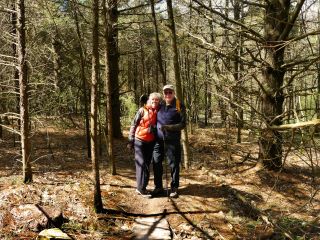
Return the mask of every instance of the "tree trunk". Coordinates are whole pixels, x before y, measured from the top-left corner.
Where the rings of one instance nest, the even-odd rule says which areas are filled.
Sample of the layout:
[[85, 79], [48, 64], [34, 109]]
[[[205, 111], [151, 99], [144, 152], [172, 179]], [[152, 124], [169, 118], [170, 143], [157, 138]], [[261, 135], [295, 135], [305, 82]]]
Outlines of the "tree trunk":
[[139, 23], [139, 37], [140, 51], [141, 67], [141, 71], [140, 84], [139, 82], [140, 88], [140, 95], [145, 94], [146, 94], [146, 83], [145, 78], [146, 80], [145, 73], [145, 56], [143, 44], [143, 38], [142, 33], [141, 26]]
[[208, 77], [209, 60], [208, 54], [206, 54], [205, 61], [205, 90], [204, 95], [205, 93], [204, 97], [205, 103], [205, 119], [204, 123], [206, 127], [208, 124], [208, 108], [209, 110], [208, 103], [208, 90], [209, 86], [208, 82], [209, 76]]
[[[192, 103], [192, 107], [191, 111], [192, 115], [192, 120], [197, 126], [198, 122], [198, 108], [199, 108], [197, 92], [197, 84], [196, 84], [198, 80], [197, 81], [198, 69], [198, 55], [196, 52], [195, 56], [193, 68], [192, 87], [192, 97], [193, 95]], [[191, 133], [192, 134], [193, 134], [192, 130]]]
[[85, 127], [86, 136], [87, 154], [88, 158], [91, 158], [91, 153], [90, 136], [89, 115], [88, 103], [88, 99], [87, 80], [85, 74], [86, 62], [84, 54], [84, 51], [82, 43], [82, 38], [80, 30], [79, 22], [78, 17], [78, 9], [76, 9], [76, 4], [73, 0], [72, 3], [73, 4], [74, 18], [75, 23], [79, 47], [80, 67], [80, 76], [82, 84], [83, 97], [84, 107]]
[[97, 93], [99, 78], [99, 0], [93, 0], [92, 7], [93, 22], [92, 29], [92, 77], [91, 82], [92, 80], [91, 87], [91, 123], [90, 121], [91, 129], [90, 127], [91, 133], [91, 154], [93, 175], [94, 187], [94, 197], [93, 199], [95, 212], [100, 213], [102, 212], [103, 208], [101, 196], [100, 184], [99, 167], [98, 151], [97, 140], [97, 109], [98, 111], [97, 105], [98, 101], [97, 98]]
[[[0, 115], [0, 139], [4, 138], [3, 137], [3, 133], [2, 122], [2, 118]], [[1, 111], [0, 111], [1, 114], [3, 112]], [[1, 108], [0, 110], [2, 110]], [[0, 88], [0, 90], [1, 90], [1, 89]]]
[[[241, 34], [241, 27], [236, 35], [235, 43], [234, 45], [236, 46], [234, 52], [234, 78], [236, 82], [236, 87], [234, 91], [233, 95], [235, 99], [234, 99], [237, 104], [234, 108], [235, 108], [235, 118], [237, 130], [237, 143], [241, 143], [241, 131], [243, 127], [243, 111], [241, 107], [240, 108], [241, 100], [242, 89], [241, 84], [241, 77], [243, 69], [243, 65], [240, 59], [241, 59], [243, 52], [242, 48], [243, 42]], [[236, 0], [234, 3], [234, 19], [237, 21], [241, 21], [241, 7], [240, 0]]]
[[52, 40], [53, 54], [54, 52], [53, 59], [53, 67], [54, 83], [55, 89], [59, 91], [60, 87], [61, 69], [61, 59], [60, 55], [61, 44], [59, 40], [58, 39], [58, 33], [56, 32], [53, 37]]
[[26, 50], [25, 17], [25, 7], [24, 0], [17, 0], [17, 7], [16, 5], [17, 13], [17, 38], [18, 42], [17, 46], [18, 58], [19, 83], [20, 89], [20, 115], [21, 127], [20, 131], [21, 135], [21, 148], [22, 152], [23, 174], [23, 182], [28, 183], [32, 181], [32, 175], [30, 150], [30, 138], [29, 117], [28, 94], [28, 68], [26, 58]]
[[[316, 103], [316, 113], [317, 119], [320, 119], [320, 63], [317, 63], [317, 86]], [[320, 37], [318, 34], [317, 38], [318, 52], [319, 57], [320, 55]], [[320, 7], [319, 5], [318, 8], [318, 22], [320, 19]], [[320, 132], [320, 128], [318, 128], [319, 130]], [[318, 4], [320, 5], [320, 3]], [[319, 25], [320, 27], [320, 24]]]
[[118, 43], [117, 45], [118, 37], [118, 26], [117, 28], [118, 20], [118, 12], [117, 8], [118, 0], [107, 0], [106, 4], [107, 6], [107, 19], [109, 28], [108, 29], [108, 41], [107, 46], [110, 63], [109, 61], [109, 77], [112, 79], [111, 84], [112, 113], [113, 133], [113, 137], [118, 138], [122, 137], [120, 117], [120, 110], [119, 77], [118, 79], [119, 71], [119, 60]]
[[[265, 117], [265, 122], [267, 126], [272, 125], [282, 125], [282, 118], [284, 97], [282, 87], [285, 73], [285, 69], [281, 68], [284, 62], [285, 40], [280, 38], [289, 20], [290, 0], [286, 0], [282, 2], [278, 1], [267, 2], [265, 17], [265, 54], [266, 58], [262, 70], [264, 84], [264, 88], [261, 95], [262, 101], [262, 112]], [[278, 131], [265, 129], [261, 133], [259, 144], [260, 159], [263, 161], [264, 165], [270, 169], [280, 169], [282, 166], [282, 136]]]
[[[187, 109], [191, 109], [192, 108], [192, 104], [191, 81], [191, 67], [189, 55], [190, 51], [189, 47], [187, 46], [184, 52], [185, 52], [185, 58], [184, 56], [185, 62], [185, 84], [184, 86], [186, 90], [185, 89], [184, 99], [186, 99], [186, 100], [185, 104]], [[193, 132], [193, 128], [191, 118], [191, 114], [189, 114], [187, 115], [188, 123], [188, 129], [191, 131], [189, 132]]]
[[[17, 34], [17, 16], [16, 7], [14, 3], [13, 2], [12, 7], [11, 20], [12, 28], [11, 32], [13, 36], [16, 36]], [[15, 68], [14, 71], [13, 78], [15, 83], [15, 87], [17, 94], [20, 90], [19, 79], [19, 72], [18, 68]], [[16, 106], [15, 104], [16, 109], [16, 113], [20, 113], [20, 95], [16, 94]], [[14, 41], [12, 44], [12, 52], [13, 56], [17, 57], [18, 56], [17, 47], [16, 43]], [[13, 137], [14, 148], [16, 145], [16, 137], [19, 139], [17, 140], [21, 142], [21, 138], [20, 135], [18, 135], [14, 134]], [[20, 130], [21, 122], [19, 118], [17, 123], [18, 127], [18, 131]]]
[[[171, 32], [172, 43], [173, 53], [173, 58], [176, 88], [177, 97], [182, 100], [182, 88], [181, 81], [179, 64], [177, 43], [175, 25], [174, 18], [172, 4], [172, 0], [167, 0], [167, 8], [169, 20], [169, 24]], [[189, 166], [189, 156], [188, 139], [188, 135], [187, 128], [184, 128], [182, 132], [182, 144], [183, 148], [184, 166], [187, 169]]]
[[157, 64], [154, 70], [155, 85], [154, 88], [155, 86], [155, 91], [157, 92], [161, 92], [161, 87], [159, 85], [159, 78], [158, 71], [158, 67]]
[[[213, 58], [214, 60], [215, 56], [216, 55], [212, 55], [211, 58], [208, 54], [208, 71], [207, 88], [207, 118], [210, 119], [212, 118], [212, 82], [210, 82], [208, 81], [211, 71], [212, 67], [211, 69], [210, 59]], [[209, 20], [210, 28], [210, 39], [212, 44], [216, 43], [215, 42], [215, 30], [214, 25], [213, 18]], [[212, 1], [210, 1], [209, 4], [210, 8], [212, 8]]]
[[289, 97], [288, 103], [289, 101], [288, 106], [288, 117], [287, 121], [289, 124], [291, 120], [294, 119], [294, 112], [293, 110], [295, 109], [294, 102], [295, 102], [294, 99], [294, 87], [290, 84], [287, 89], [288, 89], [288, 99]]
[[[135, 101], [136, 104], [139, 105], [139, 99], [138, 82], [138, 66], [136, 58], [134, 58], [133, 63], [133, 86]], [[141, 91], [140, 94], [141, 96]]]
[[[230, 118], [227, 122], [228, 115], [229, 117], [228, 106], [231, 105], [227, 103], [223, 98], [219, 97], [218, 96], [218, 100], [217, 100], [220, 112], [221, 120], [222, 124], [226, 127], [231, 127], [226, 125], [228, 124], [226, 123], [230, 124]], [[228, 48], [228, 44], [230, 44], [230, 40], [229, 38], [230, 34], [228, 29], [224, 29], [223, 34], [224, 38], [223, 36], [222, 48]], [[228, 93], [225, 88], [221, 82], [218, 82], [218, 78], [215, 85], [217, 92], [222, 93], [222, 95], [228, 95]], [[229, 0], [225, 0], [225, 9], [224, 13], [227, 18], [229, 18], [230, 7], [229, 4]], [[230, 58], [227, 58], [221, 68], [225, 68], [226, 69], [222, 69], [222, 72], [227, 71], [230, 66]], [[217, 66], [216, 68], [216, 72], [220, 71], [219, 72], [220, 76], [221, 74], [221, 70]], [[211, 38], [214, 38], [213, 34], [213, 28], [211, 31]], [[225, 20], [224, 24], [228, 24]], [[229, 95], [225, 97], [229, 98]], [[212, 8], [212, 3], [211, 6]]]
[[166, 77], [163, 66], [162, 61], [161, 47], [159, 37], [157, 22], [156, 17], [154, 4], [154, 0], [150, 0], [150, 3], [152, 12], [152, 16], [154, 28], [154, 31], [156, 39], [157, 56], [157, 60], [161, 76], [162, 76], [162, 82], [163, 86], [166, 85]]
[[[3, 122], [1, 114], [5, 113], [4, 101], [3, 101], [1, 97], [0, 98], [0, 139], [4, 138], [3, 137], [3, 128], [2, 126]], [[4, 91], [3, 90], [3, 88], [1, 85], [0, 87], [0, 92]], [[0, 74], [0, 78], [2, 78], [2, 74]]]
[[112, 110], [113, 106], [112, 104], [113, 100], [111, 96], [112, 96], [112, 81], [114, 80], [112, 74], [111, 61], [112, 63], [112, 55], [110, 54], [109, 47], [109, 36], [110, 32], [109, 29], [113, 28], [110, 24], [111, 22], [107, 20], [107, 15], [106, 0], [103, 0], [103, 16], [105, 31], [104, 35], [105, 39], [105, 89], [107, 98], [106, 101], [106, 110], [108, 135], [107, 136], [107, 148], [108, 160], [110, 164], [111, 170], [110, 168], [111, 172], [112, 175], [116, 175], [116, 168], [113, 147], [113, 127]]
[[212, 102], [211, 97], [212, 99], [211, 88], [211, 82], [209, 82], [210, 76], [210, 69], [211, 71], [210, 64], [209, 53], [207, 53], [205, 59], [205, 74], [206, 78], [205, 81], [205, 126], [207, 126], [209, 122], [209, 119], [212, 118], [212, 111], [211, 106], [212, 108]]
[[320, 64], [318, 64], [318, 71], [317, 75], [318, 73], [317, 82], [317, 97], [316, 102], [317, 100], [317, 106], [316, 111], [317, 119], [320, 119]]

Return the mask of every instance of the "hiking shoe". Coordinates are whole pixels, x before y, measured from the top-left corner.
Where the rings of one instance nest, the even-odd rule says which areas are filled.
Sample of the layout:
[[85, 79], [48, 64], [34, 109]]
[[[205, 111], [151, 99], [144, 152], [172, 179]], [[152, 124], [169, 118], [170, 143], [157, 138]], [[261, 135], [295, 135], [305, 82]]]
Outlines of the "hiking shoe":
[[176, 188], [172, 188], [171, 191], [170, 195], [168, 195], [172, 198], [177, 198], [178, 196], [178, 192]]
[[139, 193], [137, 194], [143, 196], [141, 197], [150, 198], [151, 196], [151, 194], [146, 190], [140, 190], [136, 189], [136, 193]]
[[151, 195], [152, 197], [156, 197], [164, 194], [164, 189], [162, 188], [156, 188], [152, 191]]

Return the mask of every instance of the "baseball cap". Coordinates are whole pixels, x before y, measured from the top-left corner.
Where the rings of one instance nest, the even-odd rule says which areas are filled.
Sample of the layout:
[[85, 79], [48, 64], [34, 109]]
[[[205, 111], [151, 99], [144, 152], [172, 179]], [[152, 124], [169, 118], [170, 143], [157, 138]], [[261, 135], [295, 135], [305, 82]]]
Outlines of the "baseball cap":
[[168, 84], [163, 87], [163, 91], [167, 90], [168, 89], [174, 91], [174, 86], [172, 84]]

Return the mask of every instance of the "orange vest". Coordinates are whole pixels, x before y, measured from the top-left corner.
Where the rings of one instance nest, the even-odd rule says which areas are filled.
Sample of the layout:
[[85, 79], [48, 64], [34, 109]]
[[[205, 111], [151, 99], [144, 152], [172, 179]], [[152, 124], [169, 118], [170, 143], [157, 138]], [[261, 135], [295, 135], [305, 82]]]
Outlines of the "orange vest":
[[135, 137], [141, 140], [146, 142], [150, 142], [154, 140], [155, 138], [154, 132], [152, 131], [151, 130], [152, 126], [154, 128], [156, 128], [157, 110], [150, 108], [152, 107], [146, 106], [144, 107], [143, 108], [143, 115], [137, 128], [135, 132]]

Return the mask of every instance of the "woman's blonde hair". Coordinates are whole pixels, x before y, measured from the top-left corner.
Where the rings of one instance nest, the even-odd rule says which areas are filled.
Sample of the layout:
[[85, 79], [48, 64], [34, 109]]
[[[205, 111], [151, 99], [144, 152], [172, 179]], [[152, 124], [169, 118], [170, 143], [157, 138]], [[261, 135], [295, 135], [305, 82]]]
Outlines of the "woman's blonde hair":
[[152, 98], [156, 97], [157, 98], [160, 100], [162, 99], [162, 95], [161, 94], [157, 92], [154, 92], [149, 95], [149, 100]]

